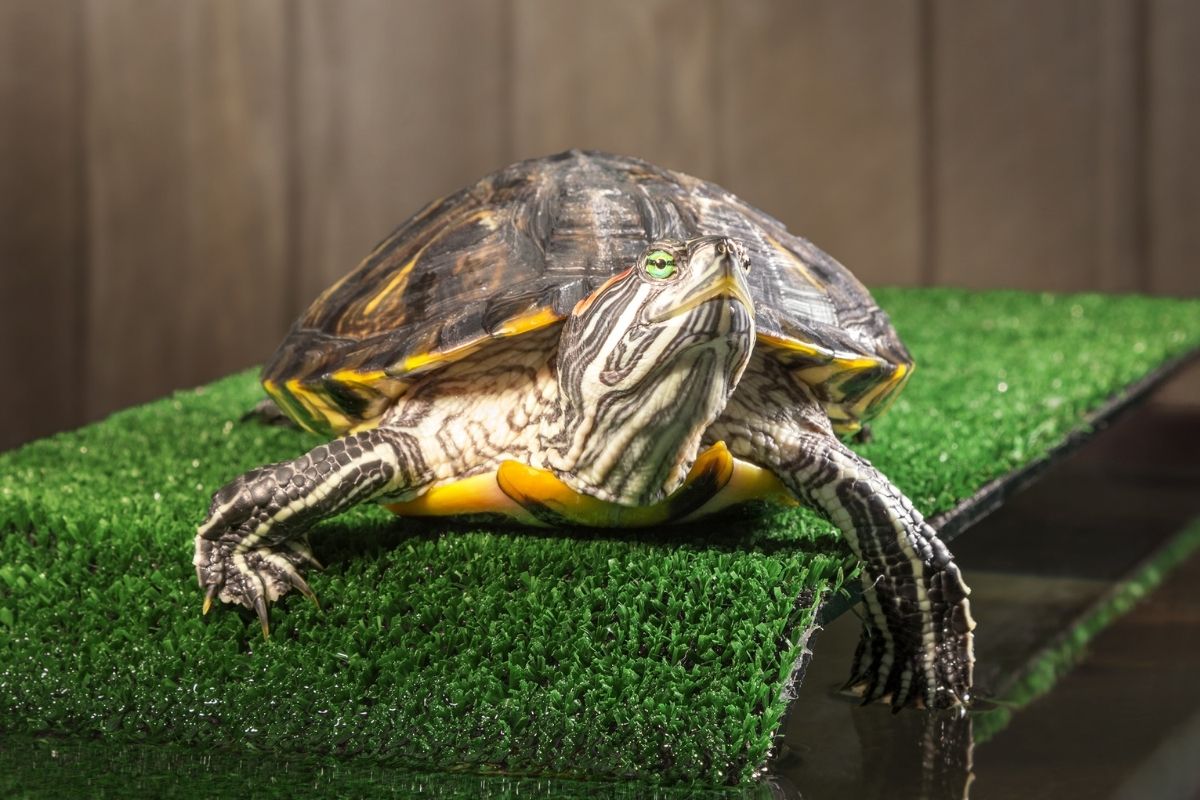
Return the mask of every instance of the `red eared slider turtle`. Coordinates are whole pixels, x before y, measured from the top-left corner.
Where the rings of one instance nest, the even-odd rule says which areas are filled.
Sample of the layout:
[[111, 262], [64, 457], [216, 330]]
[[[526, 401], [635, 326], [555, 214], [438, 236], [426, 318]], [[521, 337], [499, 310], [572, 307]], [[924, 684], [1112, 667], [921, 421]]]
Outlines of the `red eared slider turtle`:
[[843, 266], [777, 221], [717, 186], [631, 158], [574, 151], [511, 166], [417, 212], [306, 311], [265, 368], [263, 384], [281, 410], [305, 428], [338, 437], [296, 459], [251, 470], [217, 492], [196, 538], [194, 562], [208, 609], [214, 597], [256, 609], [267, 632], [267, 604], [292, 588], [312, 596], [301, 572], [312, 560], [305, 533], [314, 523], [368, 499], [382, 502], [398, 513], [416, 515], [498, 512], [535, 525], [643, 526], [693, 519], [733, 503], [761, 497], [811, 506], [838, 526], [864, 564], [865, 630], [850, 677], [865, 699], [940, 707], [968, 702], [973, 660], [968, 591], [950, 554], [905, 496], [837, 437], [885, 408], [910, 373], [910, 356], [867, 291]]

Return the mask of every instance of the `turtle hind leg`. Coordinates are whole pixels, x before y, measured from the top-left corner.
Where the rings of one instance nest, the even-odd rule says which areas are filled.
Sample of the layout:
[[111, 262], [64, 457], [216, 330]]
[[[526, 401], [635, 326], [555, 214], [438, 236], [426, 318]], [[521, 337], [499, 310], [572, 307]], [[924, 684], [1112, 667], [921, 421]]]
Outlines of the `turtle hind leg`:
[[305, 568], [318, 565], [305, 540], [308, 529], [318, 521], [379, 495], [420, 488], [431, 476], [414, 438], [404, 431], [383, 427], [354, 434], [317, 447], [299, 458], [254, 469], [231, 481], [214, 495], [206, 520], [196, 531], [194, 563], [200, 585], [205, 591], [204, 611], [217, 599], [256, 610], [266, 635], [268, 631], [267, 612], [269, 604], [293, 589], [316, 600], [304, 577]]

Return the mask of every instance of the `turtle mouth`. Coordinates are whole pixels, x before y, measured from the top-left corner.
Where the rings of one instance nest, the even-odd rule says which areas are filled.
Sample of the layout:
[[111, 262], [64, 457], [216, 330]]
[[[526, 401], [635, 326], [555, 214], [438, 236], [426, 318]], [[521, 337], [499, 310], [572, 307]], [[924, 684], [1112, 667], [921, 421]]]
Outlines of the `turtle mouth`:
[[753, 308], [753, 303], [746, 291], [744, 284], [731, 274], [724, 274], [707, 286], [685, 298], [682, 303], [654, 316], [651, 321], [657, 324], [681, 315], [703, 304], [714, 300], [735, 301], [746, 309]]

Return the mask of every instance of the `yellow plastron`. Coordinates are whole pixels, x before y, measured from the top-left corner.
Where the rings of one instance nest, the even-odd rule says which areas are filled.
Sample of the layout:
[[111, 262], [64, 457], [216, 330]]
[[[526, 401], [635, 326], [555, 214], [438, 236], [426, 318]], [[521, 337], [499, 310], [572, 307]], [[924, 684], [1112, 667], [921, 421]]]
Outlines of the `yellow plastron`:
[[547, 526], [572, 525], [595, 527], [642, 527], [695, 519], [736, 504], [752, 500], [762, 500], [792, 505], [796, 501], [770, 471], [731, 456], [723, 442], [718, 442], [699, 455], [679, 489], [660, 502], [647, 506], [627, 506], [599, 499], [572, 489], [551, 472], [514, 461], [502, 462], [497, 472], [478, 475], [436, 488], [410, 501], [388, 504], [387, 508], [397, 514], [416, 516], [464, 515], [482, 513], [501, 513], [527, 524]]

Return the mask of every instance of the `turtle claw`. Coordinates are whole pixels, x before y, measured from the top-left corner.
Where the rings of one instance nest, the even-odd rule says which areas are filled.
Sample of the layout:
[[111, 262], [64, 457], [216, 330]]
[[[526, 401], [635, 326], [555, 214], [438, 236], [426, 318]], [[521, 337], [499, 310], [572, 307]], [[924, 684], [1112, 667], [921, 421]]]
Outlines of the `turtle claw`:
[[220, 586], [214, 583], [209, 585], [206, 590], [202, 608], [202, 615], [207, 615], [211, 609], [213, 600], [219, 592]]
[[[286, 546], [306, 563], [310, 566], [318, 571], [323, 571], [325, 568], [321, 562], [317, 560], [312, 552], [311, 548], [306, 541], [301, 540], [287, 541]], [[298, 590], [301, 587], [297, 586]]]
[[203, 613], [207, 614], [216, 599], [228, 603], [238, 604], [254, 611], [260, 623], [265, 638], [270, 636], [269, 605], [294, 588], [320, 608], [315, 594], [300, 571], [314, 560], [305, 542], [292, 542], [248, 548], [241, 545], [244, 537], [231, 533], [215, 539], [196, 536], [194, 562], [201, 585], [204, 589]]
[[270, 629], [269, 628], [269, 615], [266, 602], [261, 594], [254, 597], [254, 607], [260, 622], [263, 634], [264, 640], [269, 638]]
[[[932, 709], [970, 705], [969, 685], [970, 643], [962, 637], [947, 640], [946, 649], [932, 656], [932, 668], [937, 682], [930, 684], [927, 678], [931, 655], [920, 646], [920, 642], [899, 637], [889, 638], [864, 619], [862, 636], [854, 659], [851, 677], [843, 687], [843, 691], [858, 697], [863, 706], [878, 702], [888, 703], [895, 713], [906, 707]], [[959, 657], [958, 646], [965, 647], [965, 659]]]
[[288, 575], [293, 587], [309, 600], [310, 600], [317, 609], [321, 611], [321, 605], [315, 593], [301, 575], [297, 572], [293, 571]]

